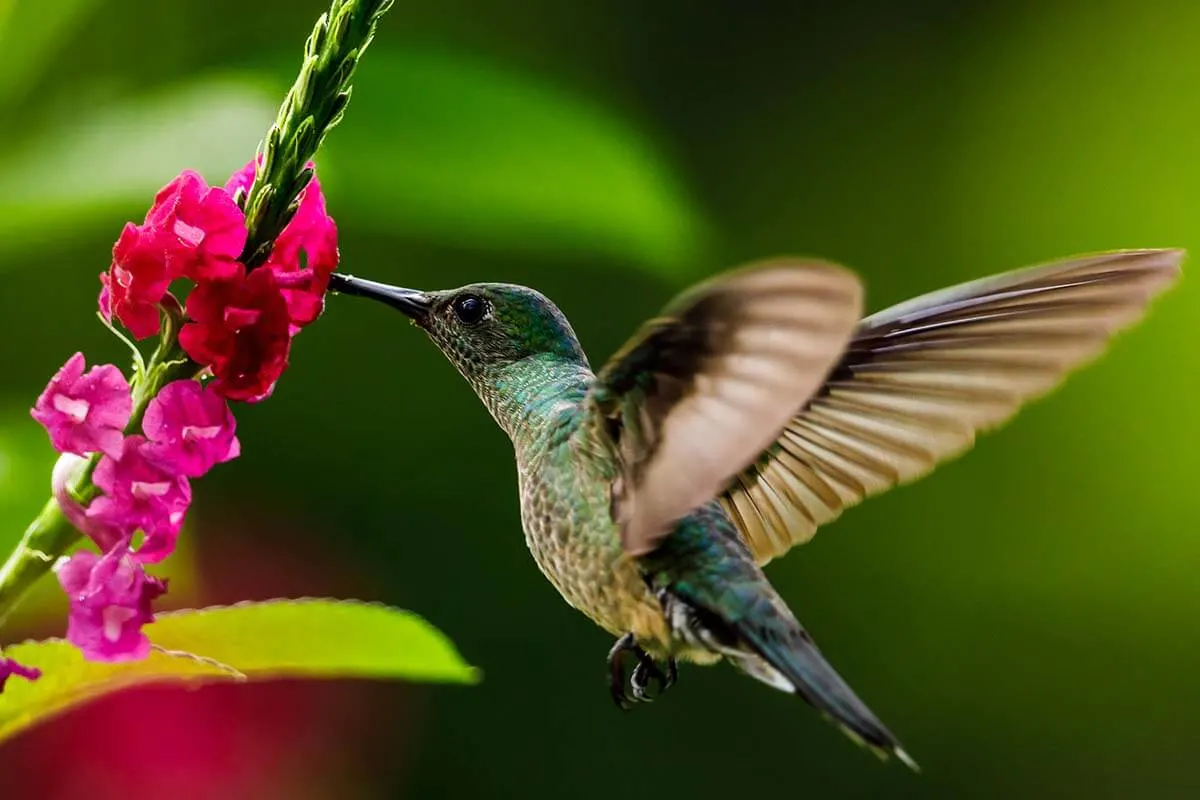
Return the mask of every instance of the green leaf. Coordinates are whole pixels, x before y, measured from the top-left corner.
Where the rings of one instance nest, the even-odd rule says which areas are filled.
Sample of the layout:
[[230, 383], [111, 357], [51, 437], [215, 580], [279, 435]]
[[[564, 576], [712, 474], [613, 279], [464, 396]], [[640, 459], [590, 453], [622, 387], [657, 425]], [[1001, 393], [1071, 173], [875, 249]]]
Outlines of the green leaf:
[[145, 661], [115, 664], [85, 662], [78, 650], [63, 641], [27, 642], [4, 649], [5, 655], [44, 672], [35, 683], [12, 678], [0, 696], [0, 741], [83, 702], [126, 688], [153, 683], [263, 680], [292, 677], [398, 679], [430, 682], [475, 683], [479, 672], [465, 663], [445, 635], [411, 612], [354, 601], [304, 599], [270, 601], [161, 614], [148, 630], [156, 648]]
[[84, 233], [88, 224], [111, 227], [115, 239], [122, 215], [142, 217], [155, 192], [186, 167], [201, 172], [210, 183], [219, 184], [249, 160], [274, 114], [278, 94], [245, 75], [212, 78], [101, 108], [77, 110], [54, 127], [29, 137], [25, 146], [0, 154], [0, 255], [9, 256], [61, 243], [62, 237]]
[[684, 270], [705, 234], [686, 195], [661, 154], [640, 132], [595, 103], [496, 65], [474, 61], [465, 56], [378, 49], [360, 67], [350, 119], [330, 137], [319, 163], [334, 214], [352, 212], [355, 221], [388, 233], [400, 232], [466, 246], [496, 249], [600, 252], [669, 271]]

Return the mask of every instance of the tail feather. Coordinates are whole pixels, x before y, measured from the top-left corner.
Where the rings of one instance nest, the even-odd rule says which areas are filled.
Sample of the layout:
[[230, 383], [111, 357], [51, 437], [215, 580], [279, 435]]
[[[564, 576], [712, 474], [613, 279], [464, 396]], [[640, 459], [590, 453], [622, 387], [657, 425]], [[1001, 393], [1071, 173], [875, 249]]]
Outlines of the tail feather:
[[893, 756], [915, 770], [916, 765], [897, 740], [826, 661], [817, 646], [773, 588], [719, 504], [714, 503], [691, 514], [655, 552], [638, 560], [648, 587], [656, 593], [673, 635], [688, 647], [720, 654], [751, 676], [778, 689], [797, 694], [837, 724], [854, 739], [884, 757]]
[[740, 670], [773, 687], [796, 693], [841, 728], [849, 737], [885, 758], [892, 755], [915, 771], [920, 769], [894, 736], [829, 664], [806, 631], [788, 614], [782, 618], [775, 616], [766, 624], [754, 624], [753, 619], [745, 619], [733, 625], [743, 643], [751, 652], [729, 658]]

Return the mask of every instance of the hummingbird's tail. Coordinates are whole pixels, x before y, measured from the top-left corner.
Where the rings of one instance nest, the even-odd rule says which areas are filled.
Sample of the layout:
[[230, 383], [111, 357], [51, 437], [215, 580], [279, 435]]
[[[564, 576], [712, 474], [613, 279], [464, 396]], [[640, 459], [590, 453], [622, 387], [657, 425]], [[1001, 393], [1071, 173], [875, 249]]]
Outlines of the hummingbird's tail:
[[722, 655], [741, 671], [775, 688], [798, 695], [836, 724], [852, 739], [883, 757], [894, 756], [915, 771], [920, 769], [894, 736], [828, 663], [812, 639], [760, 573], [757, 579], [743, 582], [730, 577], [723, 586], [727, 610], [738, 609], [733, 613], [722, 613], [714, 610], [721, 605], [711, 602], [701, 583], [676, 584], [659, 595], [674, 626], [686, 640]]
[[722, 509], [715, 504], [695, 512], [653, 553], [638, 560], [648, 587], [655, 593], [674, 637], [686, 645], [680, 649], [699, 648], [721, 655], [744, 672], [777, 689], [796, 694], [823, 713], [853, 739], [884, 757], [892, 756], [916, 771], [918, 767], [892, 734], [834, 670], [768, 580]]
[[772, 619], [765, 625], [746, 620], [734, 626], [746, 650], [737, 655], [727, 653], [727, 659], [745, 673], [775, 688], [797, 694], [836, 724], [852, 739], [885, 757], [892, 755], [915, 771], [920, 769], [894, 736], [829, 664], [808, 634], [789, 613], [782, 618]]

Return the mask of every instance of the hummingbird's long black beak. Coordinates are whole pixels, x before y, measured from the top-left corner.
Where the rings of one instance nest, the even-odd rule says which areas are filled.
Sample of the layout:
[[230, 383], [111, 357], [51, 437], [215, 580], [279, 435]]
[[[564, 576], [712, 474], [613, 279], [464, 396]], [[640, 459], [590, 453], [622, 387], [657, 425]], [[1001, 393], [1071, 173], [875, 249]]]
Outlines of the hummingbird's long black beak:
[[398, 310], [419, 323], [427, 317], [432, 305], [431, 300], [426, 294], [419, 291], [358, 278], [348, 275], [335, 273], [330, 277], [329, 291], [340, 294], [364, 297], [381, 302]]

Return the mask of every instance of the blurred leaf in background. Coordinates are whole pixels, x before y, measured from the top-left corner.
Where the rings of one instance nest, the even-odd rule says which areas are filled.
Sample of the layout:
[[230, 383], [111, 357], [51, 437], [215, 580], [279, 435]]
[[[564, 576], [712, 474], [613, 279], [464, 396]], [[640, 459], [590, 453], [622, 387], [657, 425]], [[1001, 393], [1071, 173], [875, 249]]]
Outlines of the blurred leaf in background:
[[372, 62], [369, 82], [355, 96], [356, 123], [330, 142], [327, 158], [330, 190], [340, 193], [346, 213], [379, 232], [408, 234], [485, 249], [558, 254], [587, 249], [677, 275], [688, 268], [700, 252], [704, 231], [684, 190], [654, 147], [633, 127], [595, 103], [543, 80], [473, 57], [446, 51], [383, 51]]
[[[83, 226], [105, 231], [115, 216], [142, 217], [156, 191], [183, 168], [195, 169], [218, 185], [247, 160], [276, 114], [279, 94], [245, 76], [207, 79], [123, 102], [76, 110], [19, 145], [0, 154], [0, 229], [0, 264], [61, 244], [63, 239], [78, 237]], [[107, 254], [97, 253], [98, 262]]]
[[11, 0], [0, 0], [0, 109], [10, 108], [23, 100], [46, 65], [84, 24], [99, 5], [98, 0], [57, 0], [45, 3]]

